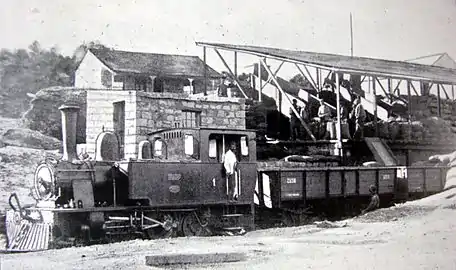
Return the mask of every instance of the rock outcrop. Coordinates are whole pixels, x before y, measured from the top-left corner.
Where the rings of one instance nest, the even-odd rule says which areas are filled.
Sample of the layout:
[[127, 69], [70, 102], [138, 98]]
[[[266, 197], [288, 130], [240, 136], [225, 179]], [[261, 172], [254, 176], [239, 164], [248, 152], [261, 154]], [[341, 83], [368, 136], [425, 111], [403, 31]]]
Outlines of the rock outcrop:
[[8, 146], [14, 146], [31, 148], [40, 149], [51, 150], [60, 149], [62, 145], [58, 139], [48, 136], [44, 135], [37, 131], [32, 130], [23, 128], [17, 128], [13, 129], [9, 129], [1, 136], [0, 141], [4, 144]]
[[59, 139], [62, 137], [61, 124], [61, 114], [58, 109], [60, 105], [70, 103], [80, 106], [81, 109], [78, 116], [77, 127], [77, 143], [84, 143], [86, 134], [86, 90], [70, 87], [54, 87], [43, 89], [37, 92], [31, 101], [30, 109], [22, 116], [24, 127], [41, 132], [46, 135]]

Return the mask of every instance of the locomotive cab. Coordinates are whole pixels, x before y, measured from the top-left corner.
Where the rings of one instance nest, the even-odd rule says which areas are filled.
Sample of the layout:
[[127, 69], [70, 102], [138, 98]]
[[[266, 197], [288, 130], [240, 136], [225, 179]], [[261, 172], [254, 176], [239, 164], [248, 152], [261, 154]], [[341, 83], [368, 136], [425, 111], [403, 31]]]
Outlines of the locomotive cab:
[[191, 129], [181, 128], [160, 131], [149, 134], [147, 142], [141, 142], [142, 149], [138, 149], [144, 159], [129, 162], [130, 199], [144, 202], [150, 205], [160, 205], [175, 206], [182, 203], [192, 205], [199, 204], [203, 202], [217, 204], [226, 203], [231, 200], [227, 195], [227, 175], [223, 165], [224, 157], [231, 144], [236, 145], [235, 155], [237, 163], [235, 180], [239, 185], [236, 203], [250, 204], [253, 200], [253, 192], [256, 174], [256, 153], [255, 132], [243, 130], [228, 130], [199, 128]]

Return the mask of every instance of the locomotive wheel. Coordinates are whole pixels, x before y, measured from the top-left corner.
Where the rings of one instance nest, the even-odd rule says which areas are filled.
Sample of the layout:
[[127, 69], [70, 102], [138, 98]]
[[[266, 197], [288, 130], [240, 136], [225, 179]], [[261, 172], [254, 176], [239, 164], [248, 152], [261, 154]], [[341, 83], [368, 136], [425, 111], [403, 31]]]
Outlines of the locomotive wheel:
[[173, 237], [176, 235], [176, 231], [177, 223], [175, 219], [172, 215], [168, 214], [166, 214], [162, 216], [161, 220], [164, 225], [151, 228], [144, 230], [144, 232], [147, 238], [150, 239], [168, 238]]
[[210, 230], [209, 231], [208, 223], [207, 221], [198, 216], [196, 212], [194, 212], [187, 214], [182, 220], [182, 231], [183, 235], [188, 237], [193, 236], [208, 236], [212, 234]]

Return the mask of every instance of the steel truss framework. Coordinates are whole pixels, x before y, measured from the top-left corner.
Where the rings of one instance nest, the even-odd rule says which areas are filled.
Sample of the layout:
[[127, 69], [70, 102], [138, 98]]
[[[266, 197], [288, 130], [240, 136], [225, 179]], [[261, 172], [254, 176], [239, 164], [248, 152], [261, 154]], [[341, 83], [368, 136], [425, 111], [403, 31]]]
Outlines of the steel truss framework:
[[[320, 59], [329, 56], [325, 54], [283, 50], [272, 48], [201, 42], [196, 42], [197, 46], [203, 46], [204, 61], [206, 65], [206, 49], [210, 48], [215, 51], [244, 97], [248, 98], [237, 77], [237, 60], [238, 52], [258, 57], [258, 77], [262, 78], [261, 71], [263, 67], [269, 75], [267, 81], [263, 85], [263, 79], [259, 80], [260, 84], [258, 88], [260, 102], [263, 88], [272, 81], [280, 93], [279, 97], [286, 97], [291, 106], [292, 101], [277, 81], [277, 74], [285, 63], [294, 66], [297, 70], [310, 84], [315, 91], [320, 92], [323, 88], [326, 79], [331, 76], [335, 77], [335, 88], [337, 107], [325, 104], [337, 112], [336, 134], [338, 147], [342, 147], [341, 117], [340, 113], [341, 101], [340, 85], [341, 79], [341, 74], [357, 75], [361, 76], [361, 83], [366, 85], [370, 94], [375, 97], [369, 102], [373, 103], [373, 109], [375, 133], [378, 137], [378, 128], [377, 99], [378, 89], [386, 97], [390, 103], [396, 100], [400, 100], [407, 104], [409, 120], [411, 125], [411, 102], [412, 91], [415, 96], [429, 94], [432, 88], [436, 89], [438, 104], [438, 116], [442, 115], [441, 100], [442, 91], [447, 99], [455, 100], [456, 71], [448, 69], [409, 63], [356, 57], [351, 59], [355, 61], [381, 61], [396, 67], [395, 72], [388, 73], [386, 70], [378, 71], [366, 65], [365, 69], [353, 68], [347, 56], [338, 56], [345, 59], [336, 66], [330, 61], [326, 64]], [[219, 51], [222, 50], [234, 53], [234, 72], [229, 66]], [[314, 142], [316, 139], [297, 111], [292, 106], [290, 107]], [[266, 59], [278, 60], [280, 63], [274, 72], [266, 63]], [[300, 59], [300, 53], [308, 55], [314, 54], [316, 61], [312, 61], [311, 57], [305, 60]], [[425, 68], [425, 72], [407, 72], [407, 66], [420, 70]], [[400, 87], [406, 84], [406, 100], [401, 94]], [[308, 93], [310, 98], [318, 99], [318, 97]], [[451, 88], [451, 98], [448, 92]], [[293, 53], [298, 56], [290, 57]], [[402, 73], [396, 71], [402, 69]], [[344, 65], [344, 61], [349, 64]]]

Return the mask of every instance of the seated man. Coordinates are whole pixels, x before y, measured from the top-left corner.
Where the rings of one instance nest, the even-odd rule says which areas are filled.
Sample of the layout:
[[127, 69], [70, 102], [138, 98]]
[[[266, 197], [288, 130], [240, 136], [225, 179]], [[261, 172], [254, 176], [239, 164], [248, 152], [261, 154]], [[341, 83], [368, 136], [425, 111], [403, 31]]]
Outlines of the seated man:
[[365, 209], [361, 211], [361, 214], [364, 214], [368, 212], [373, 211], [379, 208], [380, 204], [380, 200], [378, 194], [377, 195], [377, 190], [375, 186], [371, 185], [369, 188], [369, 192], [371, 193], [371, 199], [369, 204]]

